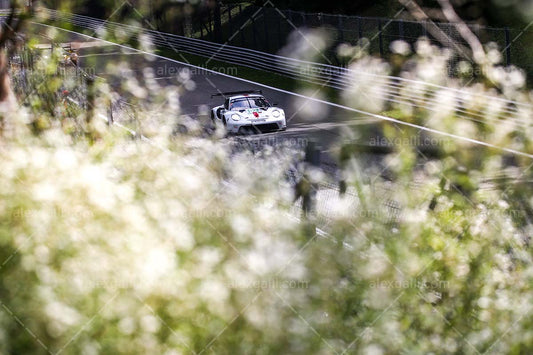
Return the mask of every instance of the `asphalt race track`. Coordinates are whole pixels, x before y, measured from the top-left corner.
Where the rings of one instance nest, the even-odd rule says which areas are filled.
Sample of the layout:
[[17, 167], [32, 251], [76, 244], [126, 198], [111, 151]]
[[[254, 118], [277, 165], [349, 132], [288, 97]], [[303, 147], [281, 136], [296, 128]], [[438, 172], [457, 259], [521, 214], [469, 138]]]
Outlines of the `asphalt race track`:
[[[120, 86], [120, 79], [108, 72], [107, 65], [111, 63], [127, 62], [132, 69], [137, 72], [139, 78], [145, 68], [152, 68], [156, 78], [161, 86], [178, 84], [177, 76], [186, 73], [194, 84], [186, 85], [181, 85], [180, 97], [181, 115], [187, 115], [191, 117], [197, 117], [202, 110], [222, 104], [222, 100], [218, 98], [211, 99], [211, 94], [226, 92], [246, 90], [261, 90], [267, 99], [285, 110], [288, 129], [284, 132], [277, 132], [253, 136], [248, 139], [260, 139], [266, 137], [274, 137], [281, 140], [285, 138], [303, 138], [317, 142], [322, 151], [326, 153], [340, 141], [344, 135], [342, 131], [354, 126], [365, 125], [376, 125], [379, 119], [362, 116], [344, 109], [335, 107], [271, 88], [241, 80], [238, 78], [203, 69], [186, 63], [151, 55], [123, 46], [99, 40], [73, 32], [57, 29], [68, 37], [61, 42], [70, 42], [74, 48], [79, 48], [80, 64], [87, 72], [107, 79], [117, 90]], [[47, 28], [42, 25], [36, 24], [33, 26], [38, 33]], [[311, 92], [313, 99], [318, 93]]]

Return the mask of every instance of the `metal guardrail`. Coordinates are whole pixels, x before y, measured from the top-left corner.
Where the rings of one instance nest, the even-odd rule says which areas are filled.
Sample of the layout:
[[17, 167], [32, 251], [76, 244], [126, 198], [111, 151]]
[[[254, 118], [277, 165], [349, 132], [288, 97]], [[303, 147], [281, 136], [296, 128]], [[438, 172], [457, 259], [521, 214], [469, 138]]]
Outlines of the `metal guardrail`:
[[[341, 77], [348, 71], [344, 68], [310, 62], [274, 55], [245, 48], [223, 45], [203, 40], [191, 38], [150, 30], [142, 29], [138, 27], [101, 20], [84, 16], [64, 13], [52, 10], [47, 10], [53, 20], [62, 20], [67, 21], [79, 27], [91, 30], [98, 34], [102, 29], [122, 30], [131, 35], [137, 36], [141, 31], [150, 36], [154, 44], [168, 49], [209, 58], [255, 69], [266, 70], [280, 74], [307, 80], [317, 84], [323, 84], [329, 81], [331, 87], [338, 89], [345, 89], [349, 87]], [[313, 79], [303, 70], [304, 66], [312, 67], [313, 74], [318, 79]]]
[[[141, 34], [148, 36], [153, 43], [160, 47], [176, 51], [204, 57], [215, 60], [259, 70], [267, 71], [337, 90], [346, 90], [351, 88], [353, 84], [363, 80], [371, 80], [373, 85], [381, 87], [377, 92], [365, 92], [365, 96], [385, 101], [390, 104], [405, 105], [412, 106], [435, 112], [440, 110], [438, 103], [440, 99], [434, 93], [443, 90], [456, 96], [458, 104], [455, 109], [457, 117], [476, 122], [490, 123], [482, 109], [476, 112], [462, 107], [461, 102], [464, 96], [475, 96], [497, 102], [502, 105], [502, 115], [513, 124], [519, 126], [531, 125], [522, 119], [524, 110], [533, 111], [533, 106], [527, 103], [513, 101], [497, 96], [492, 96], [477, 92], [446, 87], [431, 83], [399, 77], [395, 77], [377, 74], [367, 71], [358, 70], [286, 57], [254, 50], [206, 41], [114, 22], [102, 20], [86, 16], [45, 9], [45, 12], [52, 21], [65, 21], [81, 28], [93, 31], [95, 36], [103, 30], [110, 31], [121, 30], [139, 41]], [[502, 122], [499, 118], [493, 120], [494, 125]]]

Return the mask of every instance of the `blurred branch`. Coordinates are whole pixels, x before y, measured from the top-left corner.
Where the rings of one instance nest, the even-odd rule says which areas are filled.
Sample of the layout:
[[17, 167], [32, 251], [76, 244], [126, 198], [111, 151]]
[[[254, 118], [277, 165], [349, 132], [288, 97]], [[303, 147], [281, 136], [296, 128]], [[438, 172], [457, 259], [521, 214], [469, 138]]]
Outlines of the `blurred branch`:
[[412, 0], [399, 0], [400, 3], [405, 6], [413, 17], [418, 21], [424, 22], [424, 26], [431, 35], [444, 46], [452, 46], [456, 49], [459, 54], [468, 59], [471, 60], [472, 55], [472, 51], [468, 48], [457, 43], [448, 35], [436, 24], [433, 21], [419, 5], [416, 1]]
[[17, 34], [21, 29], [26, 20], [31, 17], [31, 9], [22, 10], [18, 1], [11, 1], [11, 6], [9, 15], [5, 22], [2, 24], [0, 36], [0, 104], [4, 104], [7, 103], [9, 107], [13, 104], [15, 99], [13, 93], [10, 82], [8, 70], [8, 46], [11, 44], [14, 48], [16, 45], [16, 38]]
[[479, 64], [484, 63], [485, 59], [485, 53], [482, 45], [476, 36], [465, 23], [457, 14], [449, 0], [438, 0], [439, 3], [447, 20], [454, 25], [461, 36], [469, 45], [472, 51], [475, 62]]
[[7, 19], [2, 25], [2, 29], [0, 35], [0, 49], [4, 49], [4, 48], [10, 41], [15, 43], [16, 39], [16, 34], [21, 31], [23, 25], [31, 16], [31, 8], [27, 8], [26, 10], [22, 10], [20, 6], [17, 1], [11, 1], [10, 13]]

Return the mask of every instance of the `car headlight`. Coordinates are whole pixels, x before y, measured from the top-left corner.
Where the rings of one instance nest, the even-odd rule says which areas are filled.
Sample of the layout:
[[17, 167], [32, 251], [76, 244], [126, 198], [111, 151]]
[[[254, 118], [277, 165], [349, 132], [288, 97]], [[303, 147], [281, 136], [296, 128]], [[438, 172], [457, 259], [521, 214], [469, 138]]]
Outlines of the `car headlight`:
[[241, 118], [241, 116], [237, 114], [233, 114], [231, 117], [232, 120], [235, 121], [239, 121]]
[[272, 113], [273, 117], [275, 118], [279, 118], [281, 116], [281, 112], [278, 110], [274, 110]]

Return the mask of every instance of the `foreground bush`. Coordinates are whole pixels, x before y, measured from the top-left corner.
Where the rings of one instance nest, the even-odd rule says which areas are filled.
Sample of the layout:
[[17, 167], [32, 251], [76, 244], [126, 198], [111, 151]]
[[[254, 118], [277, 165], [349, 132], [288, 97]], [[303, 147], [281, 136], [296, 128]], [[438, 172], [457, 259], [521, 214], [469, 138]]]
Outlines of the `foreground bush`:
[[[356, 205], [341, 198], [331, 208], [337, 212], [326, 227], [327, 237], [318, 234], [293, 211], [294, 189], [285, 181], [291, 155], [277, 147], [254, 153], [233, 147], [221, 139], [172, 135], [172, 126], [162, 126], [152, 137], [154, 144], [132, 138], [119, 129], [102, 126], [97, 120], [75, 132], [61, 120], [34, 107], [9, 116], [11, 129], [5, 132], [0, 144], [0, 303], [0, 352], [5, 353], [67, 353], [71, 354], [122, 353], [260, 353], [369, 353], [532, 353], [531, 288], [533, 274], [530, 235], [531, 192], [526, 188], [529, 160], [463, 143], [446, 144], [439, 148], [439, 159], [427, 158], [413, 146], [403, 145], [385, 159], [391, 177], [386, 180], [378, 173], [363, 175], [362, 159], [349, 155], [344, 161], [346, 184], [358, 193]], [[175, 107], [153, 99], [158, 112], [147, 106], [136, 114], [141, 123], [175, 111]], [[522, 172], [520, 178], [483, 188], [488, 174], [510, 168]], [[483, 138], [483, 126], [463, 125], [452, 111], [439, 124], [468, 128], [472, 138]], [[424, 112], [384, 106], [405, 119], [431, 124]], [[380, 133], [387, 138], [408, 138], [416, 133], [407, 129], [400, 132], [382, 124]], [[32, 123], [45, 117], [49, 124], [37, 130]], [[518, 133], [513, 131], [500, 137], [502, 145]], [[105, 96], [94, 109], [105, 113]], [[527, 141], [514, 141], [517, 148], [527, 150]], [[429, 58], [411, 58], [422, 67]], [[132, 78], [128, 78], [135, 92], [141, 91]]]

